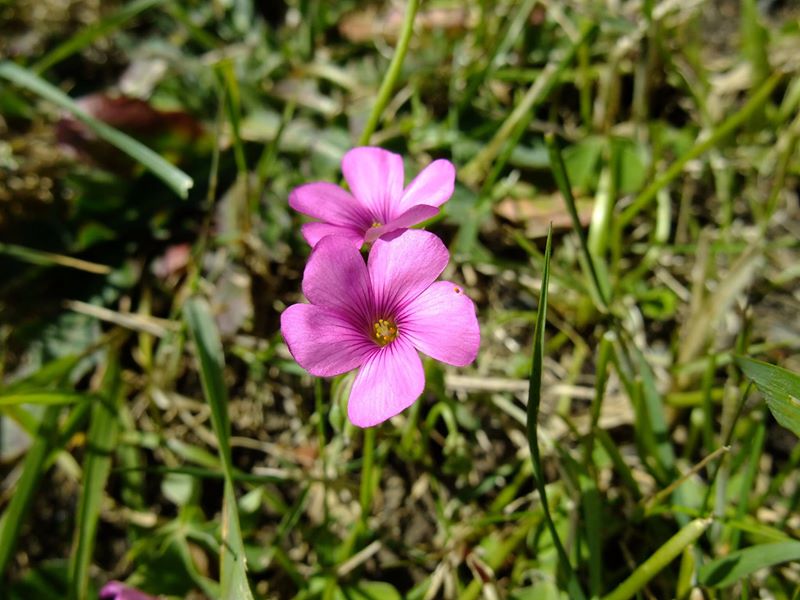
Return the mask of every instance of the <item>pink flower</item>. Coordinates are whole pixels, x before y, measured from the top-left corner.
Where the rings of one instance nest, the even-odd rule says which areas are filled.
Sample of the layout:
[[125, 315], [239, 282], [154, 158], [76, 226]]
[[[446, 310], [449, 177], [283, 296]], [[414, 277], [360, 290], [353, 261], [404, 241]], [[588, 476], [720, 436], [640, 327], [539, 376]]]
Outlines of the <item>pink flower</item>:
[[329, 236], [319, 241], [308, 260], [303, 279], [303, 291], [310, 304], [296, 304], [286, 308], [281, 317], [281, 329], [290, 351], [300, 366], [315, 376], [333, 376], [361, 367], [352, 387], [348, 406], [349, 419], [357, 426], [366, 427], [381, 423], [410, 406], [423, 392], [425, 380], [419, 351], [435, 359], [457, 366], [464, 366], [476, 359], [480, 338], [474, 304], [457, 285], [447, 281], [435, 281], [449, 261], [449, 252], [438, 237], [422, 229], [392, 234], [390, 242], [380, 238], [373, 243], [366, 265], [357, 248], [345, 237]]
[[100, 592], [100, 600], [157, 600], [156, 598], [118, 581], [110, 581], [104, 586]]
[[455, 170], [452, 164], [444, 159], [434, 160], [404, 189], [404, 168], [401, 156], [376, 147], [356, 147], [347, 152], [342, 159], [342, 170], [351, 193], [332, 183], [324, 182], [309, 183], [295, 188], [289, 196], [289, 205], [297, 211], [320, 220], [302, 225], [302, 233], [307, 242], [313, 247], [324, 237], [330, 235], [343, 236], [359, 249], [364, 242], [370, 243], [387, 233], [412, 226], [436, 215], [439, 207], [450, 198], [454, 190]]

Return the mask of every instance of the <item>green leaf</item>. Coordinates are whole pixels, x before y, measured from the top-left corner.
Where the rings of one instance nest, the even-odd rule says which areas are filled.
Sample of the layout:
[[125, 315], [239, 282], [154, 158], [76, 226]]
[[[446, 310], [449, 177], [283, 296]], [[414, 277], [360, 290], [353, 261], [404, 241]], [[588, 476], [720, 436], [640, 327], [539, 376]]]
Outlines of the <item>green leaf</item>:
[[576, 144], [564, 149], [563, 156], [566, 170], [569, 180], [575, 188], [585, 190], [593, 188], [596, 184], [597, 176], [597, 166], [605, 145], [605, 140], [598, 136], [588, 136]]
[[70, 391], [24, 391], [15, 393], [0, 393], [0, 407], [7, 406], [12, 406], [21, 404], [56, 405], [64, 405], [87, 401], [95, 399], [91, 395]]
[[356, 585], [337, 588], [333, 596], [335, 600], [401, 600], [402, 597], [395, 587], [385, 582], [373, 581], [363, 581]]
[[735, 357], [736, 363], [744, 373], [756, 386], [765, 397], [768, 407], [779, 424], [793, 432], [796, 436], [800, 436], [800, 376], [780, 367], [745, 357]]
[[184, 305], [184, 316], [194, 347], [204, 393], [211, 410], [212, 423], [216, 434], [225, 478], [222, 519], [222, 542], [220, 551], [221, 597], [245, 600], [253, 598], [246, 575], [245, 550], [242, 538], [236, 500], [233, 486], [234, 470], [231, 457], [229, 416], [227, 412], [228, 402], [227, 390], [223, 379], [224, 355], [217, 328], [207, 302], [200, 298], [192, 298]]
[[236, 498], [231, 480], [226, 480], [224, 491], [222, 521], [222, 535], [221, 580], [220, 585], [223, 598], [253, 599], [246, 573], [246, 560], [245, 549], [241, 534]]
[[78, 510], [73, 551], [69, 572], [69, 599], [74, 600], [84, 600], [88, 598], [89, 570], [94, 549], [103, 494], [110, 473], [112, 456], [117, 443], [118, 424], [116, 407], [121, 403], [122, 391], [119, 362], [116, 357], [111, 357], [104, 378], [103, 389], [107, 402], [97, 402], [92, 406], [91, 420], [87, 437], [86, 455], [83, 466], [83, 486]]
[[557, 586], [552, 581], [546, 580], [538, 582], [534, 585], [518, 589], [511, 593], [508, 600], [560, 600], [567, 597], [560, 592]]
[[227, 477], [233, 473], [230, 443], [230, 423], [227, 410], [228, 404], [227, 389], [224, 380], [224, 355], [218, 331], [207, 302], [200, 298], [190, 298], [184, 306], [184, 318], [193, 343], [204, 394], [211, 410], [212, 423], [218, 439], [219, 453]]
[[32, 72], [8, 61], [2, 61], [0, 65], [0, 78], [4, 78], [40, 96], [67, 111], [88, 127], [99, 137], [115, 146], [140, 163], [163, 181], [181, 197], [186, 199], [189, 190], [193, 185], [193, 179], [156, 153], [128, 135], [92, 117], [82, 109], [66, 94]]
[[585, 595], [571, 567], [568, 556], [559, 538], [549, 507], [544, 479], [544, 471], [539, 450], [537, 426], [541, 395], [542, 372], [544, 356], [544, 336], [550, 266], [552, 235], [552, 227], [549, 227], [547, 238], [540, 296], [533, 337], [533, 348], [527, 409], [527, 432], [536, 486], [539, 492], [546, 522], [557, 550], [562, 571], [566, 576], [569, 595], [574, 599], [584, 599]]
[[734, 552], [729, 555], [710, 562], [701, 567], [698, 574], [700, 581], [703, 585], [717, 587], [725, 587], [730, 585], [760, 569], [773, 566], [784, 562], [800, 560], [800, 541], [787, 541], [753, 546]]

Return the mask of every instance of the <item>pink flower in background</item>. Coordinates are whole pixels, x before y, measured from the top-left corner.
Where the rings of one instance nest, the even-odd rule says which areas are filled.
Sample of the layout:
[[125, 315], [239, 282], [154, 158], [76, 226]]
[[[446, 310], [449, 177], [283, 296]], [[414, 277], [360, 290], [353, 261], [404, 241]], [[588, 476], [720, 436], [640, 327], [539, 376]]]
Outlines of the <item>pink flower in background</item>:
[[111, 581], [104, 585], [100, 593], [100, 600], [157, 600], [156, 598], [118, 581]]
[[357, 248], [346, 237], [330, 236], [319, 241], [308, 260], [303, 279], [303, 291], [310, 304], [296, 304], [286, 308], [281, 317], [281, 329], [290, 351], [300, 365], [313, 375], [328, 377], [360, 368], [352, 388], [348, 405], [348, 416], [356, 426], [367, 427], [381, 423], [410, 406], [423, 392], [425, 380], [419, 352], [451, 365], [464, 366], [476, 359], [480, 336], [474, 305], [459, 286], [447, 281], [435, 282], [449, 261], [449, 253], [437, 235], [421, 230], [408, 230], [391, 236], [391, 242], [379, 238], [373, 243], [366, 265]]
[[370, 243], [389, 232], [410, 227], [436, 215], [439, 207], [450, 198], [454, 190], [455, 170], [450, 162], [444, 159], [434, 160], [404, 189], [404, 168], [401, 156], [376, 147], [357, 147], [347, 152], [342, 159], [342, 170], [351, 193], [332, 183], [316, 182], [296, 187], [289, 196], [289, 205], [297, 211], [320, 220], [302, 225], [302, 233], [307, 242], [313, 247], [324, 237], [330, 235], [343, 236], [359, 249], [364, 242]]

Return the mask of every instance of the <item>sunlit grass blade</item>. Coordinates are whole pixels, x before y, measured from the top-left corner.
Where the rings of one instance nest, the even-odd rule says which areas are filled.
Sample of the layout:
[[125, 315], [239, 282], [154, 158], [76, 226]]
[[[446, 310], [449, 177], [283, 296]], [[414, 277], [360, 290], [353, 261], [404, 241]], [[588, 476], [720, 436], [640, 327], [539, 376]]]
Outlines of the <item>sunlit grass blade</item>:
[[93, 400], [91, 395], [70, 391], [23, 391], [15, 393], [6, 393], [0, 392], [0, 407], [24, 404], [53, 405], [62, 405], [71, 404]]
[[253, 599], [246, 573], [246, 564], [245, 549], [241, 534], [236, 498], [231, 480], [226, 480], [224, 486], [222, 521], [222, 537], [223, 541], [220, 585], [223, 598]]
[[540, 496], [547, 525], [558, 553], [560, 566], [567, 581], [567, 588], [570, 598], [577, 600], [586, 598], [570, 564], [569, 559], [559, 537], [549, 508], [539, 447], [537, 426], [541, 397], [541, 389], [544, 354], [544, 335], [546, 315], [552, 239], [552, 227], [549, 228], [546, 246], [540, 296], [533, 337], [533, 347], [527, 409], [527, 432], [536, 486]]
[[112, 144], [148, 169], [170, 187], [182, 198], [187, 198], [189, 189], [193, 186], [193, 179], [150, 149], [126, 134], [92, 117], [77, 105], [73, 99], [34, 73], [8, 61], [2, 61], [0, 65], [0, 77], [30, 91], [51, 102], [70, 113], [89, 128], [99, 137]]
[[41, 58], [31, 67], [33, 71], [40, 73], [87, 47], [98, 39], [112, 32], [137, 15], [150, 8], [165, 2], [165, 0], [137, 0], [128, 4], [123, 5], [121, 9], [104, 19], [79, 30], [75, 35], [58, 46]]
[[413, 31], [414, 20], [419, 6], [419, 0], [409, 0], [407, 6], [399, 39], [392, 59], [379, 89], [375, 103], [359, 138], [359, 145], [366, 145], [376, 129], [384, 110], [388, 104], [400, 73], [404, 59], [406, 55]]
[[32, 264], [43, 266], [59, 266], [71, 268], [97, 274], [107, 274], [111, 272], [111, 268], [107, 266], [67, 256], [11, 244], [0, 243], [0, 254], [4, 254]]
[[225, 478], [223, 506], [222, 537], [220, 564], [221, 588], [222, 597], [245, 600], [253, 598], [246, 575], [245, 550], [242, 539], [235, 495], [233, 486], [234, 472], [231, 455], [230, 436], [230, 422], [228, 414], [228, 396], [223, 378], [224, 356], [221, 341], [208, 304], [201, 298], [192, 298], [184, 305], [184, 317], [191, 337], [194, 343], [197, 362], [205, 396], [211, 410], [212, 422], [216, 435]]
[[83, 485], [77, 515], [75, 534], [69, 572], [69, 600], [84, 600], [88, 598], [89, 570], [95, 546], [95, 542], [103, 495], [111, 468], [111, 459], [117, 443], [118, 424], [116, 408], [119, 404], [122, 396], [121, 373], [118, 359], [110, 356], [103, 383], [104, 401], [95, 403], [92, 408], [90, 425], [87, 437], [86, 455], [83, 466]]
[[624, 581], [610, 593], [604, 596], [602, 600], [626, 600], [634, 596], [644, 588], [650, 580], [670, 563], [688, 546], [698, 539], [705, 531], [711, 523], [712, 519], [695, 519], [686, 525], [647, 559]]
[[800, 376], [780, 367], [745, 357], [736, 357], [736, 363], [748, 378], [754, 382], [757, 388], [764, 396], [770, 410], [777, 421], [796, 435], [800, 435]]
[[758, 570], [785, 562], [800, 560], [800, 541], [787, 541], [774, 543], [757, 545], [740, 550], [705, 564], [699, 571], [699, 580], [704, 585], [716, 587], [725, 587], [733, 584], [737, 581], [748, 576]]

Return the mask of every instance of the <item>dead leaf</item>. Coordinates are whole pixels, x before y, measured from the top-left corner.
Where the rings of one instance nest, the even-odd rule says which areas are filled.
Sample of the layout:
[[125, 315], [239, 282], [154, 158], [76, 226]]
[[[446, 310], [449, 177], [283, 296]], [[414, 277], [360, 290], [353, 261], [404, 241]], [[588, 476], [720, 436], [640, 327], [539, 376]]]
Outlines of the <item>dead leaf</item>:
[[[532, 198], [507, 198], [495, 204], [495, 213], [513, 224], [524, 227], [526, 237], [532, 238], [546, 237], [548, 225], [552, 222], [554, 231], [569, 229], [573, 226], [563, 198], [559, 192], [549, 195], [543, 195]], [[591, 220], [593, 207], [593, 201], [589, 199], [576, 199], [578, 216], [582, 226], [588, 226]]]

